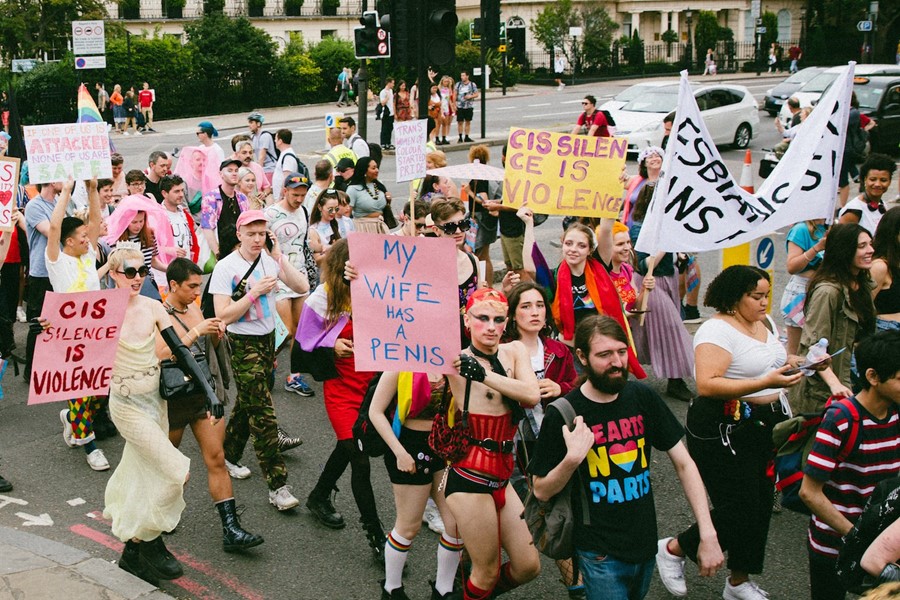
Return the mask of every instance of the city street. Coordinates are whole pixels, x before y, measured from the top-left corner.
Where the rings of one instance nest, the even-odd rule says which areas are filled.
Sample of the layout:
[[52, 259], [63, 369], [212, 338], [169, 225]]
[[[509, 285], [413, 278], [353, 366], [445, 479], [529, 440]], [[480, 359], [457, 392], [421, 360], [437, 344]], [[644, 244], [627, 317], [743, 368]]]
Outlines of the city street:
[[[306, 599], [360, 600], [381, 598], [378, 582], [384, 571], [371, 557], [350, 490], [349, 472], [340, 482], [336, 505], [349, 525], [335, 532], [318, 525], [304, 507], [281, 514], [269, 505], [265, 485], [252, 448], [248, 445], [242, 461], [253, 473], [250, 479], [233, 482], [237, 504], [246, 507], [241, 520], [246, 529], [264, 536], [267, 542], [243, 555], [222, 552], [220, 523], [206, 488], [206, 475], [196, 442], [188, 433], [181, 448], [193, 463], [185, 494], [187, 506], [177, 530], [165, 542], [186, 567], [183, 579], [163, 583], [161, 589], [175, 597], [195, 599]], [[58, 415], [63, 403], [26, 406], [27, 389], [21, 377], [15, 378], [10, 366], [2, 382], [4, 396], [0, 405], [0, 473], [15, 485], [15, 491], [0, 496], [0, 526], [15, 527], [70, 545], [110, 562], [118, 558], [118, 544], [102, 516], [104, 489], [112, 470], [102, 473], [90, 471], [83, 452], [64, 445]], [[601, 103], [636, 81], [568, 86], [564, 91], [527, 85], [505, 98], [492, 91], [487, 104], [487, 138], [502, 141], [511, 125], [558, 130], [571, 128], [581, 111], [580, 102], [585, 94], [594, 94]], [[313, 384], [317, 396], [305, 399], [282, 389], [290, 357], [285, 351], [280, 355], [274, 399], [279, 422], [288, 432], [304, 439], [303, 445], [285, 454], [293, 493], [304, 502], [334, 444], [334, 436], [325, 413], [320, 384]], [[754, 579], [775, 599], [807, 598], [806, 518], [788, 511], [773, 516], [765, 572]], [[651, 455], [660, 536], [673, 535], [691, 523], [691, 512], [669, 461], [658, 453]], [[196, 119], [157, 124], [158, 134], [114, 138], [118, 149], [125, 157], [125, 169], [145, 168], [149, 152], [194, 144]], [[323, 116], [334, 107], [323, 106], [318, 116], [308, 107], [302, 107], [303, 118], [281, 118], [290, 111], [282, 109], [263, 126], [272, 131], [286, 126], [294, 132], [294, 148], [311, 171], [318, 152], [325, 147]], [[404, 583], [411, 599], [429, 598], [438, 536], [423, 527], [410, 552]], [[516, 599], [566, 599], [554, 561], [543, 559], [540, 578], [507, 596]], [[387, 532], [393, 524], [393, 496], [381, 458], [373, 460], [372, 477], [381, 519]], [[688, 597], [701, 600], [721, 598], [726, 572], [701, 580], [694, 565], [687, 565]], [[560, 218], [554, 216], [536, 230], [538, 242], [552, 266], [559, 261]], [[763, 151], [779, 141], [772, 117], [760, 111], [760, 133], [752, 141], [754, 177]], [[775, 305], [787, 281], [783, 235], [774, 235]], [[397, 200], [406, 197], [407, 183], [396, 184], [393, 157], [386, 156], [379, 176]], [[728, 82], [747, 86], [758, 101], [781, 78], [731, 77]], [[715, 252], [699, 256], [705, 285], [721, 268], [721, 259]], [[244, 123], [214, 117], [224, 147], [231, 136], [245, 130]], [[114, 469], [121, 456], [123, 441], [119, 438], [99, 442]], [[744, 151], [721, 148], [724, 160], [734, 175], [739, 178]], [[466, 153], [452, 145], [443, 148], [451, 165], [466, 162]], [[655, 575], [649, 598], [655, 600], [670, 598]], [[24, 354], [26, 325], [16, 324], [17, 353]], [[368, 140], [376, 140], [380, 124], [370, 112]], [[688, 405], [666, 398], [667, 403], [681, 420]], [[495, 243], [491, 256], [498, 270], [502, 269], [501, 247]], [[479, 140], [480, 107], [476, 107], [472, 138]], [[650, 376], [649, 384], [662, 394], [667, 382]], [[492, 163], [499, 166], [499, 149], [492, 147]], [[628, 172], [637, 173], [635, 161], [628, 161]], [[0, 599], [9, 597], [0, 585]]]

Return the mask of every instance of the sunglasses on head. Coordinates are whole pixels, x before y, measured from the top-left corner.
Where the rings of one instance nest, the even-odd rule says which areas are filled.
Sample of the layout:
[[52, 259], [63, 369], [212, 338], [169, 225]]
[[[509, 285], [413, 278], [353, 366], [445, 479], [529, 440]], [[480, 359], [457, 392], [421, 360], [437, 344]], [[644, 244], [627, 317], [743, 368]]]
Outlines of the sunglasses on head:
[[146, 266], [141, 266], [140, 268], [126, 267], [122, 270], [116, 272], [124, 275], [127, 280], [132, 280], [138, 275], [143, 278], [149, 274], [149, 268]]
[[454, 222], [450, 222], [439, 225], [435, 225], [447, 235], [452, 235], [458, 230], [461, 232], [467, 232], [471, 226], [470, 220], [468, 218]]

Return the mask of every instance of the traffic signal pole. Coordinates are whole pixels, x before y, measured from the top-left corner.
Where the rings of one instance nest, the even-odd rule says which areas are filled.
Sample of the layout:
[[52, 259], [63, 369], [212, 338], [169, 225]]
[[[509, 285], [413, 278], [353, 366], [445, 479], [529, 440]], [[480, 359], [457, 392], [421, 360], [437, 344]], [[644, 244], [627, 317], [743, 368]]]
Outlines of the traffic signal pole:
[[[367, 59], [363, 57], [360, 61], [360, 67], [358, 71], [357, 102], [358, 107], [357, 118], [357, 132], [363, 139], [367, 140], [367, 110], [368, 104], [367, 81]], [[361, 5], [363, 15], [368, 9], [368, 0], [362, 0]]]
[[[486, 35], [486, 29], [483, 25], [482, 36], [480, 45], [482, 72], [482, 91], [480, 95], [480, 108], [481, 138], [486, 139], [486, 105], [487, 85], [489, 81], [487, 62], [487, 44], [489, 39], [493, 39], [491, 35]], [[480, 13], [482, 25], [488, 23], [486, 5], [485, 0], [481, 0], [480, 7]]]

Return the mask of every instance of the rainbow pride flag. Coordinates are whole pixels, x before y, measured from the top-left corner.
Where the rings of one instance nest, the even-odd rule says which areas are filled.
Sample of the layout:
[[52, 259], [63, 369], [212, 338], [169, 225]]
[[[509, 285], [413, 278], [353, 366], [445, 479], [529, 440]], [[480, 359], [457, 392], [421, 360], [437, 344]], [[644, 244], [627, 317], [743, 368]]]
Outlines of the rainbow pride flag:
[[103, 120], [99, 112], [96, 104], [85, 85], [82, 84], [79, 89], [77, 102], [78, 110], [77, 123], [101, 123]]

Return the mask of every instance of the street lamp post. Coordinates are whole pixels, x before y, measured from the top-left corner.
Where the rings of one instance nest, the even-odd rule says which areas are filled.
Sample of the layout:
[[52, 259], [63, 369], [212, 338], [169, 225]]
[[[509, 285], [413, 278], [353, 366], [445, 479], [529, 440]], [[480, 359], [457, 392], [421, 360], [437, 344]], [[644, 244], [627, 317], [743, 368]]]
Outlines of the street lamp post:
[[805, 49], [806, 27], [806, 21], [807, 11], [805, 7], [801, 7], [800, 12], [800, 24], [801, 24], [799, 45], [800, 49], [802, 55]]
[[687, 27], [687, 42], [686, 46], [687, 62], [687, 68], [689, 73], [693, 64], [693, 55], [692, 32], [691, 28], [692, 24], [692, 18], [693, 14], [691, 9], [685, 11]]

